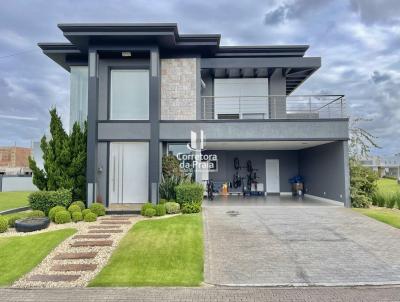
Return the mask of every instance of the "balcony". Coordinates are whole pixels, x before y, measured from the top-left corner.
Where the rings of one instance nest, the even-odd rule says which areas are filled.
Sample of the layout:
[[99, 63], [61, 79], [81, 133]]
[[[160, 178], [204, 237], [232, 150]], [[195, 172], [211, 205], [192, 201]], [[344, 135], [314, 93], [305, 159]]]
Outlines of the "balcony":
[[264, 119], [329, 119], [347, 118], [346, 104], [344, 95], [272, 95], [267, 96], [202, 96], [201, 101], [202, 109], [201, 120], [220, 120], [255, 119], [259, 120]]

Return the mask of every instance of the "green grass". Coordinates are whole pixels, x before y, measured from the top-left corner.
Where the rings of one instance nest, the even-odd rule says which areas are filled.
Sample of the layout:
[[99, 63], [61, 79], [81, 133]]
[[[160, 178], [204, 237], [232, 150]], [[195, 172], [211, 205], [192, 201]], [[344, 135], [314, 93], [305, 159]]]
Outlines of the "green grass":
[[25, 236], [6, 237], [0, 238], [0, 286], [7, 286], [12, 284], [16, 280], [33, 269], [36, 266], [58, 245], [64, 240], [75, 233], [76, 229], [64, 229], [40, 234]]
[[148, 220], [136, 223], [123, 239], [106, 266], [90, 284], [91, 286], [198, 286], [203, 280], [203, 242], [202, 219], [201, 214], [192, 214], [157, 220]]
[[400, 192], [400, 185], [398, 184], [396, 180], [393, 179], [381, 178], [377, 181], [378, 191], [379, 191], [383, 193], [387, 193], [387, 194]]
[[28, 195], [32, 192], [0, 192], [0, 211], [27, 206], [29, 205], [28, 199]]
[[400, 211], [395, 209], [380, 208], [374, 207], [372, 208], [364, 209], [358, 208], [354, 208], [354, 210], [367, 216], [382, 222], [390, 225], [396, 228], [400, 228]]

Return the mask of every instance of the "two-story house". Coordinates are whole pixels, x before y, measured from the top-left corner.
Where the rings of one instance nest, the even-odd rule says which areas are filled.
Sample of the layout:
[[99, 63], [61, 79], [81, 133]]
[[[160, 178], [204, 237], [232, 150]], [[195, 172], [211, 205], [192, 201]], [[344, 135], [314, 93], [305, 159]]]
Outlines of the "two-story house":
[[196, 180], [212, 179], [217, 183], [228, 183], [231, 191], [240, 193], [241, 189], [232, 185], [233, 176], [238, 176], [246, 183], [247, 166], [251, 161], [253, 182], [257, 184], [257, 190], [267, 194], [283, 194], [291, 191], [290, 178], [299, 174], [304, 178], [305, 193], [314, 196], [339, 201], [349, 206], [348, 137], [348, 119], [346, 115], [344, 97], [340, 95], [294, 95], [294, 91], [321, 66], [321, 58], [305, 56], [307, 45], [249, 46], [220, 46], [220, 34], [179, 34], [176, 24], [58, 24], [69, 43], [39, 43], [43, 52], [71, 74], [71, 122], [88, 120], [88, 152], [87, 171], [88, 203], [94, 202], [99, 195], [106, 204], [158, 202], [158, 187], [161, 180], [161, 159], [163, 154], [189, 154], [187, 146], [194, 134], [205, 137], [204, 150], [200, 154], [215, 154], [218, 158], [217, 166], [197, 173]]

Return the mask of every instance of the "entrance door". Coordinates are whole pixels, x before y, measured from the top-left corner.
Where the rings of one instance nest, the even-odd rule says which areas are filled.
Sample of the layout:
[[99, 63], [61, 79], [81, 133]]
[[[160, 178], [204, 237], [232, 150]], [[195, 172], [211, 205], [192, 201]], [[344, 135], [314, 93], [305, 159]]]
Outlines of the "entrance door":
[[148, 201], [148, 178], [149, 154], [148, 143], [144, 142], [112, 142], [110, 145], [109, 172], [109, 191], [110, 203], [144, 203]]
[[280, 193], [279, 169], [279, 160], [277, 159], [267, 159], [266, 162], [266, 190], [267, 194], [270, 193]]

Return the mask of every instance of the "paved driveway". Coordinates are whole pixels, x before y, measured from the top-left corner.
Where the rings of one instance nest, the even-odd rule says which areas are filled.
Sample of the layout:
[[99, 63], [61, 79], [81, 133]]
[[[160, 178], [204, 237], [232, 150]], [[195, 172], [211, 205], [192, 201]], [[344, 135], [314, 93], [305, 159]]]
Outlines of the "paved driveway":
[[400, 231], [348, 209], [331, 205], [307, 206], [243, 206], [237, 205], [211, 206], [204, 206], [205, 242], [206, 255], [205, 272], [205, 281], [212, 284], [229, 285], [333, 285], [380, 284], [400, 284]]

